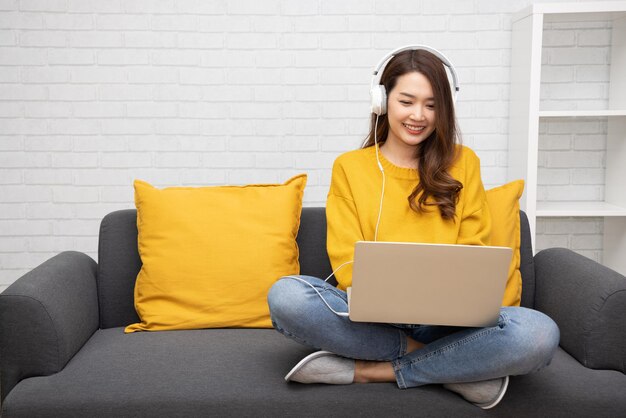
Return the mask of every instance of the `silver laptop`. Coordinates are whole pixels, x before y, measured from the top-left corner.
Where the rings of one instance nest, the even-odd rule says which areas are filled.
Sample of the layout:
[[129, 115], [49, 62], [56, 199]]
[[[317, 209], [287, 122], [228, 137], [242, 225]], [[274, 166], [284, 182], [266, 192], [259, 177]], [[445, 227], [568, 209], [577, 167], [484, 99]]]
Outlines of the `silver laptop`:
[[352, 287], [348, 289], [349, 317], [352, 321], [365, 322], [482, 327], [496, 325], [507, 280], [512, 251], [509, 247], [360, 241], [355, 246]]

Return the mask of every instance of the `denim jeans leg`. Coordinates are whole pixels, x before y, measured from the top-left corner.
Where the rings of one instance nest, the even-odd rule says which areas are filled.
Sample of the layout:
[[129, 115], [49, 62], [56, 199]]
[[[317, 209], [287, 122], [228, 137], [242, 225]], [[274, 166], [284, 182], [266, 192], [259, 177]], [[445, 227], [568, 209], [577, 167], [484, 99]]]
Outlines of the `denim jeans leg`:
[[[554, 321], [542, 313], [530, 309], [514, 307], [503, 307], [497, 325], [484, 328], [466, 328], [435, 340], [424, 347], [408, 354], [392, 362], [399, 387], [404, 388], [434, 383], [450, 383], [480, 381], [510, 375], [522, 375], [538, 370], [548, 365], [558, 347], [559, 331]], [[413, 335], [419, 341], [419, 333], [428, 335], [428, 328], [418, 328]]]
[[[316, 349], [327, 350], [342, 356], [355, 359], [385, 361], [398, 359], [406, 353], [407, 336], [403, 330], [387, 324], [352, 322], [349, 318], [336, 315], [326, 305], [320, 296], [337, 312], [348, 312], [347, 294], [322, 280], [311, 276], [294, 276], [301, 280], [288, 277], [281, 278], [273, 285], [268, 294], [268, 301], [272, 323], [277, 331], [300, 343]], [[320, 292], [319, 296], [311, 286]], [[310, 286], [299, 280], [307, 281]]]

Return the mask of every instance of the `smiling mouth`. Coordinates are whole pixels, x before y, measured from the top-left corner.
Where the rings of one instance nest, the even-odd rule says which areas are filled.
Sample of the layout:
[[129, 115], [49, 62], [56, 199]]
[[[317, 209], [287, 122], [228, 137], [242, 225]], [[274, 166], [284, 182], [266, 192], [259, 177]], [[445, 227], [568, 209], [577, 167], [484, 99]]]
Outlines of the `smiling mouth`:
[[422, 133], [425, 129], [427, 127], [423, 126], [411, 125], [405, 123], [401, 124], [407, 129], [409, 133], [414, 134], [418, 134]]

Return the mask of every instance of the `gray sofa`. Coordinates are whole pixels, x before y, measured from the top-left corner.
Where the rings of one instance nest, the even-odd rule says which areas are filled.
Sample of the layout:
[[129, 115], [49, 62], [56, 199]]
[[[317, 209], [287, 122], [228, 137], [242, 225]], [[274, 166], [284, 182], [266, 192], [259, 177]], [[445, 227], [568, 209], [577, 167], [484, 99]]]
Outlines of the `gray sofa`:
[[[438, 385], [401, 390], [391, 383], [339, 386], [287, 384], [282, 378], [298, 360], [313, 350], [303, 347], [270, 329], [221, 329], [123, 334], [123, 327], [138, 320], [133, 304], [133, 286], [141, 264], [137, 249], [136, 211], [126, 210], [108, 214], [100, 224], [99, 263], [79, 252], [63, 252], [23, 276], [0, 295], [0, 364], [3, 417], [250, 416], [482, 416], [611, 417], [626, 415], [626, 277], [566, 249], [543, 250], [533, 258], [526, 216], [522, 212], [522, 245], [523, 305], [545, 312], [559, 324], [562, 343], [550, 367], [528, 376], [512, 377], [507, 395], [495, 409], [484, 412]], [[302, 274], [326, 276], [330, 269], [325, 247], [325, 217], [323, 208], [304, 208], [298, 239]]]

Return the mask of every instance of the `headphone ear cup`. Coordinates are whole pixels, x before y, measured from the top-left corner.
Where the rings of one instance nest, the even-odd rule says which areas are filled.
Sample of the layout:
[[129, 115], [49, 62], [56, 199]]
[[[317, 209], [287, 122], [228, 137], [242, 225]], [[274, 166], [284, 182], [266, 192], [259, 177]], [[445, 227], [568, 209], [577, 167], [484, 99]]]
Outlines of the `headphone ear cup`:
[[371, 111], [375, 114], [380, 116], [386, 113], [387, 107], [387, 100], [385, 87], [382, 85], [376, 85], [370, 90], [371, 102]]

